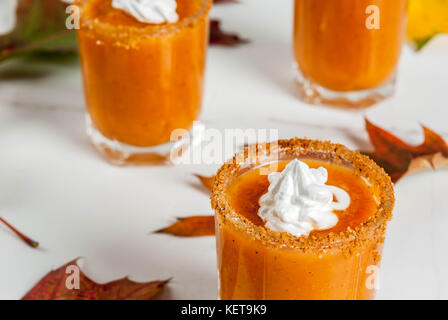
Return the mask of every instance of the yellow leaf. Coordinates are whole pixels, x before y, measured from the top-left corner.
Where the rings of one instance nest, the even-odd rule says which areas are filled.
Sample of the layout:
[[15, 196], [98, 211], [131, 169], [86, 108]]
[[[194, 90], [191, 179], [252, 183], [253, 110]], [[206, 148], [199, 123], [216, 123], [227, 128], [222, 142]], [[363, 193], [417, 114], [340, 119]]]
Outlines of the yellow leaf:
[[408, 17], [407, 36], [410, 41], [419, 51], [431, 38], [440, 33], [448, 33], [448, 0], [409, 0]]

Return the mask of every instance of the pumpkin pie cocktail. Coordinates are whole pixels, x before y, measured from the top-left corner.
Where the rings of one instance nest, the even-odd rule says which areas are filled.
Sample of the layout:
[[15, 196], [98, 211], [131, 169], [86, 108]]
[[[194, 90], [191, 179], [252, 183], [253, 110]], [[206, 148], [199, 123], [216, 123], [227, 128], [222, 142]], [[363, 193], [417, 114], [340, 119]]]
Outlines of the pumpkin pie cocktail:
[[396, 71], [405, 34], [407, 0], [299, 0], [295, 0], [294, 35], [294, 49], [300, 92], [305, 101], [312, 103], [322, 103], [350, 107], [365, 107], [391, 95], [394, 91]]
[[[80, 28], [78, 32], [78, 38], [88, 116], [88, 131], [91, 142], [110, 160], [115, 163], [156, 161], [169, 152], [171, 133], [177, 129], [190, 130], [201, 109], [203, 81], [208, 35], [208, 13], [212, 0], [177, 0], [177, 9], [175, 0], [137, 2], [131, 3], [122, 0], [77, 0], [80, 10]], [[141, 7], [132, 7], [138, 3]]]
[[219, 282], [219, 295], [221, 299], [373, 299], [377, 283], [377, 274], [387, 222], [391, 218], [394, 199], [392, 183], [388, 175], [369, 158], [340, 145], [317, 141], [294, 139], [278, 141], [277, 146], [268, 145], [265, 152], [256, 156], [256, 161], [251, 161], [248, 150], [237, 155], [220, 169], [216, 177], [212, 198], [212, 205], [215, 211]]

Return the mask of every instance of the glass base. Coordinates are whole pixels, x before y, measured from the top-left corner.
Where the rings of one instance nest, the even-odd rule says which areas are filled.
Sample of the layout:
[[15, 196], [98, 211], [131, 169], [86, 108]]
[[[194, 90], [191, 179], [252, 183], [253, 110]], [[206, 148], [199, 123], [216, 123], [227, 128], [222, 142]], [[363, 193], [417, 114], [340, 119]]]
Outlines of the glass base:
[[378, 87], [363, 90], [353, 91], [334, 91], [323, 87], [303, 75], [296, 62], [294, 65], [295, 76], [298, 83], [301, 97], [306, 102], [312, 104], [322, 104], [336, 107], [358, 109], [368, 107], [385, 99], [393, 95], [395, 90], [396, 75], [395, 75], [386, 83]]
[[148, 147], [138, 147], [107, 138], [95, 127], [88, 113], [86, 116], [86, 127], [88, 137], [91, 143], [111, 164], [121, 166], [129, 164], [136, 165], [153, 165], [174, 164], [178, 163], [184, 154], [191, 148], [197, 145], [202, 139], [202, 134], [205, 128], [203, 124], [198, 121], [195, 121], [191, 130], [182, 138], [176, 141], [160, 145]]

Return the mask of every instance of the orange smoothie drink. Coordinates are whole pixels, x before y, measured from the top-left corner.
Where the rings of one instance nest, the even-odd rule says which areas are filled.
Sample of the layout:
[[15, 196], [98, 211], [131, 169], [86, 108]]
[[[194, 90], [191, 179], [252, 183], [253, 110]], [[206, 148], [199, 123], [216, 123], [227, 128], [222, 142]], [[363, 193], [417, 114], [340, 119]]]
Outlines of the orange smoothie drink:
[[373, 299], [378, 282], [378, 270], [387, 222], [391, 219], [394, 202], [393, 186], [388, 175], [370, 159], [341, 145], [313, 140], [295, 139], [289, 140], [279, 140], [275, 146], [271, 143], [254, 157], [248, 149], [237, 155], [220, 169], [216, 177], [212, 198], [212, 206], [215, 211], [217, 253], [218, 257], [219, 295], [221, 299], [283, 299], [287, 300], [306, 299]]
[[174, 22], [167, 21], [159, 23], [142, 22], [128, 12], [112, 7], [112, 0], [76, 0], [80, 10], [80, 28], [77, 32], [82, 69], [85, 97], [88, 114], [88, 134], [93, 145], [112, 162], [116, 164], [131, 162], [143, 162], [163, 159], [163, 154], [169, 152], [171, 133], [176, 129], [190, 130], [198, 116], [201, 108], [206, 51], [208, 43], [208, 14], [212, 0], [178, 0], [173, 14], [177, 14], [178, 20]]
[[318, 0], [295, 0], [294, 19], [294, 30], [293, 43], [300, 91], [302, 96], [307, 102], [328, 104], [349, 107], [365, 107], [393, 94], [397, 67], [405, 34], [407, 0]]

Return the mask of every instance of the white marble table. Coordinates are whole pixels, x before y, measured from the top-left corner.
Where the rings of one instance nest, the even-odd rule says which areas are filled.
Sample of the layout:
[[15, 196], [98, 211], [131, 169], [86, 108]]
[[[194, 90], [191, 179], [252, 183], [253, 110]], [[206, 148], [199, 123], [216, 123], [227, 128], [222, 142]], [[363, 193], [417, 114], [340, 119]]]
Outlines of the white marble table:
[[[127, 275], [137, 282], [175, 277], [161, 298], [216, 299], [216, 272], [214, 237], [183, 239], [148, 233], [172, 222], [176, 216], [211, 213], [207, 194], [200, 189], [191, 173], [212, 174], [219, 165], [184, 165], [176, 167], [114, 167], [103, 161], [88, 143], [84, 129], [84, 109], [79, 66], [74, 64], [61, 66], [51, 64], [35, 66], [36, 76], [30, 79], [0, 79], [0, 214], [41, 243], [38, 250], [30, 249], [0, 224], [0, 299], [18, 299], [46, 273], [78, 256], [84, 257], [80, 264], [85, 273], [97, 282], [105, 282]], [[353, 148], [367, 148], [368, 144], [363, 125], [364, 116], [411, 142], [419, 143], [422, 138], [419, 123], [426, 125], [448, 137], [447, 123], [448, 117], [448, 36], [439, 36], [422, 52], [417, 54], [406, 48], [401, 62], [398, 89], [395, 97], [365, 111], [351, 112], [307, 105], [298, 100], [291, 68], [292, 1], [285, 1], [281, 8], [272, 0], [245, 0], [242, 4], [220, 6], [213, 9], [212, 16], [222, 18], [224, 28], [237, 31], [252, 40], [250, 44], [231, 49], [214, 47], [209, 50], [204, 107], [201, 119], [209, 128], [278, 128], [280, 137], [304, 136], [341, 142]], [[396, 185], [397, 201], [394, 218], [389, 227], [382, 265], [381, 284], [377, 298], [448, 298], [448, 257], [446, 247], [448, 243], [448, 171], [426, 172], [405, 178]], [[4, 72], [23, 61], [14, 61], [0, 67], [0, 72]]]

